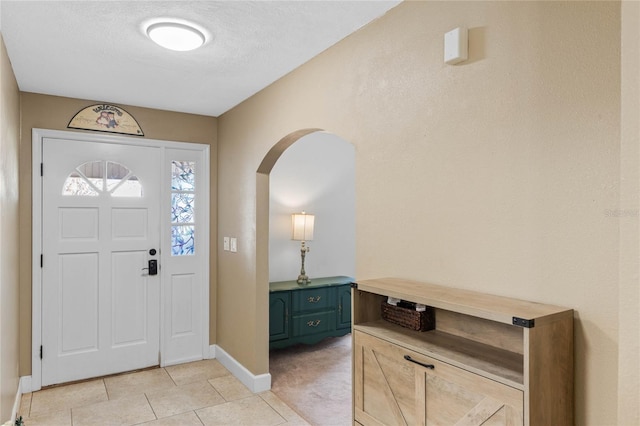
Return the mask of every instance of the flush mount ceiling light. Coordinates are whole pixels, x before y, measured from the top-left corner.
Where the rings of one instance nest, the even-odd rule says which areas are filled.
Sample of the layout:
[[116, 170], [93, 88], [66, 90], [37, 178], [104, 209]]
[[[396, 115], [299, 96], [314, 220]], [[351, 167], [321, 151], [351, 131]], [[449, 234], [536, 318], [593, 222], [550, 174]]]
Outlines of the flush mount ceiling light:
[[161, 22], [150, 25], [147, 29], [147, 34], [149, 38], [159, 45], [168, 49], [178, 51], [186, 51], [193, 50], [203, 45], [205, 41], [205, 37], [203, 33], [197, 29], [187, 24], [172, 22]]

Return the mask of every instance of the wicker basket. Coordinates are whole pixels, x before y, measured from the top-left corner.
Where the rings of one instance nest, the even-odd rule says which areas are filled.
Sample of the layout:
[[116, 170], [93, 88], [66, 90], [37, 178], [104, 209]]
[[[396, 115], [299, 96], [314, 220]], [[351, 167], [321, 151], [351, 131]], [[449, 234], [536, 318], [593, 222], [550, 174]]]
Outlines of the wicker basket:
[[381, 313], [383, 319], [406, 328], [418, 331], [426, 331], [435, 329], [435, 315], [434, 308], [430, 306], [427, 306], [425, 311], [417, 311], [407, 308], [395, 306], [383, 301], [381, 305]]

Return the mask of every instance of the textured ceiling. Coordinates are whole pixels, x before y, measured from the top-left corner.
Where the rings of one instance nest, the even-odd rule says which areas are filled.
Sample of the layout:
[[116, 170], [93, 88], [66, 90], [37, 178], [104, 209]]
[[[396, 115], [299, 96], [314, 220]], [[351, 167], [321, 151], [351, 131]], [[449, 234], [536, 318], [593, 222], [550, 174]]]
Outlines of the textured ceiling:
[[[24, 91], [215, 116], [220, 115], [395, 6], [399, 1], [91, 1], [26, 1], [0, 0], [0, 27], [20, 90]], [[189, 52], [175, 52], [164, 49], [151, 42], [144, 33], [145, 27], [156, 18], [181, 18], [196, 23], [208, 32], [208, 41], [202, 48]]]

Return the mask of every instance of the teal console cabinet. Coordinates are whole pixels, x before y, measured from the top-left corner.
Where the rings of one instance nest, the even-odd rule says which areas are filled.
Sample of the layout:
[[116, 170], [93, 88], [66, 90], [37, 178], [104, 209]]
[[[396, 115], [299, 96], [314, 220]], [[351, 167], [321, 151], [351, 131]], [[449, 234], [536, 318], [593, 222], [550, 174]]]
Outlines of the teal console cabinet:
[[344, 276], [316, 278], [306, 285], [300, 285], [295, 281], [270, 282], [269, 307], [269, 345], [270, 349], [287, 347], [298, 343], [313, 344], [322, 340], [327, 337], [343, 336], [351, 332], [351, 288], [352, 278]]

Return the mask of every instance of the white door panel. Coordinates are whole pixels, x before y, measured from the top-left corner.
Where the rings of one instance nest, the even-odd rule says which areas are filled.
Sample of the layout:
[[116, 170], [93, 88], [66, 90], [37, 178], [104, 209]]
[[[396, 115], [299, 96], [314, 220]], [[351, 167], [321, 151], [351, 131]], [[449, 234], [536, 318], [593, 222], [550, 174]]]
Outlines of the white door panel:
[[111, 215], [112, 221], [112, 241], [131, 240], [145, 240], [147, 237], [148, 221], [147, 217], [148, 213], [147, 209], [133, 208], [114, 208]]
[[[184, 188], [180, 185], [176, 187], [185, 189], [182, 193], [173, 186], [165, 201], [172, 204], [172, 197], [182, 194], [195, 197], [195, 206], [193, 218], [184, 219], [194, 227], [194, 250], [186, 255], [176, 255], [170, 238], [164, 239], [163, 252], [169, 254], [162, 260], [167, 267], [162, 269], [164, 303], [164, 313], [163, 322], [165, 334], [162, 357], [165, 364], [175, 364], [194, 360], [201, 356], [202, 343], [208, 339], [205, 323], [200, 319], [208, 315], [203, 310], [203, 298], [208, 297], [203, 279], [205, 274], [202, 268], [209, 264], [208, 251], [208, 240], [202, 231], [207, 228], [208, 218], [206, 207], [209, 203], [209, 193], [207, 167], [204, 157], [199, 152], [174, 149], [166, 149], [165, 174], [173, 175], [172, 162], [190, 164], [195, 172], [195, 181]], [[170, 236], [172, 227], [180, 214], [172, 211], [169, 223], [172, 223], [167, 231]]]
[[194, 280], [194, 274], [180, 274], [172, 276], [171, 285], [171, 323], [170, 334], [171, 338], [178, 338], [182, 336], [195, 334], [194, 327], [198, 322], [194, 316], [194, 311], [198, 312], [193, 303], [197, 299], [193, 299], [198, 296], [197, 291], [197, 286]]
[[59, 219], [59, 238], [61, 243], [65, 242], [78, 243], [80, 240], [98, 242], [98, 208], [67, 208], [61, 207], [58, 209]]
[[156, 328], [158, 323], [148, 324], [146, 320], [148, 316], [147, 312], [148, 306], [147, 301], [149, 297], [147, 290], [149, 285], [147, 276], [143, 275], [140, 270], [140, 265], [144, 265], [147, 258], [146, 251], [136, 252], [116, 252], [112, 254], [112, 281], [111, 285], [112, 291], [112, 340], [111, 344], [115, 347], [127, 345], [143, 344], [147, 343], [149, 338], [148, 333], [149, 326]]
[[[76, 253], [74, 254], [62, 254], [58, 257], [59, 261], [59, 278], [55, 283], [58, 289], [58, 298], [52, 301], [52, 313], [58, 313], [59, 321], [52, 320], [52, 325], [59, 336], [59, 351], [62, 356], [69, 356], [80, 353], [98, 351], [98, 290], [98, 253]], [[80, 304], [76, 300], [83, 300]]]

